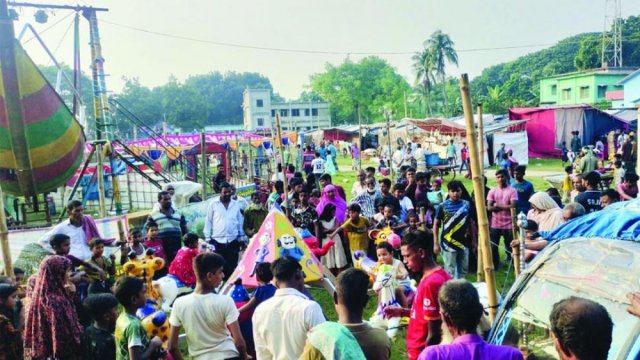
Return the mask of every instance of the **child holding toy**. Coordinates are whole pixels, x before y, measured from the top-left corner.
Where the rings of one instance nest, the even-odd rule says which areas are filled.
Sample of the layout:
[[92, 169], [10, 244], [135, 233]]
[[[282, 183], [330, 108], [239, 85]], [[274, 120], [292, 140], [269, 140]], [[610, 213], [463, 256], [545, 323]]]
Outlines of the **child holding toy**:
[[393, 257], [393, 247], [388, 242], [384, 241], [376, 245], [376, 252], [378, 263], [381, 264], [391, 265], [393, 267], [396, 281], [398, 286], [396, 290], [396, 297], [401, 306], [404, 307], [408, 306], [412, 302], [405, 296], [412, 291], [411, 280], [408, 272], [403, 262]]
[[341, 238], [337, 231], [339, 228], [339, 224], [336, 215], [336, 206], [330, 203], [325, 206], [316, 223], [316, 237], [320, 242], [320, 246], [327, 241], [332, 240], [336, 243], [331, 247], [326, 255], [321, 258], [322, 264], [327, 268], [335, 275], [336, 275], [347, 266], [347, 262], [345, 253]]
[[142, 279], [126, 276], [119, 279], [115, 291], [115, 296], [124, 309], [116, 320], [115, 337], [116, 360], [123, 360], [158, 359], [163, 355], [162, 342], [161, 337], [155, 336], [150, 340], [141, 322], [135, 315], [138, 308], [145, 306], [146, 302], [146, 293], [145, 284]]
[[198, 249], [199, 239], [197, 235], [193, 233], [187, 233], [183, 239], [184, 246], [177, 252], [176, 256], [170, 266], [168, 273], [175, 276], [186, 285], [190, 287], [194, 287], [196, 283], [196, 279], [193, 267], [193, 259], [198, 255], [199, 251]]

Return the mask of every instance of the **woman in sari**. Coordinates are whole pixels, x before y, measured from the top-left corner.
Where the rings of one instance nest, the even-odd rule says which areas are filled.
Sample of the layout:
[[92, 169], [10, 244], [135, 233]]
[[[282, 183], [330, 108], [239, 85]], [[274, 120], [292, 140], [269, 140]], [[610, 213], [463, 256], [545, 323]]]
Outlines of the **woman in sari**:
[[549, 231], [554, 229], [565, 222], [563, 218], [563, 212], [554, 199], [545, 192], [536, 192], [529, 200], [531, 208], [527, 215], [527, 219], [535, 221], [538, 225], [538, 231]]
[[72, 268], [71, 261], [63, 256], [47, 256], [40, 265], [25, 313], [26, 314], [24, 336], [24, 353], [26, 359], [79, 359], [79, 353], [82, 328], [79, 322], [73, 298], [75, 289], [68, 280], [69, 272]]

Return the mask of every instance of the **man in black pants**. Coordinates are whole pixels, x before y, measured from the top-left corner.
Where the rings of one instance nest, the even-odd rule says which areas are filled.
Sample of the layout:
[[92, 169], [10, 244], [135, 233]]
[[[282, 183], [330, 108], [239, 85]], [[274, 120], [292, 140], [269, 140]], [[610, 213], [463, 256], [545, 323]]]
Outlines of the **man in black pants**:
[[235, 269], [237, 265], [239, 257], [239, 253], [244, 237], [243, 225], [244, 219], [242, 213], [240, 204], [231, 198], [232, 191], [231, 185], [225, 182], [221, 184], [221, 190], [219, 198], [211, 202], [208, 208], [204, 226], [204, 238], [211, 244], [215, 246], [215, 252], [221, 255], [225, 259], [224, 274], [225, 281], [230, 276]]

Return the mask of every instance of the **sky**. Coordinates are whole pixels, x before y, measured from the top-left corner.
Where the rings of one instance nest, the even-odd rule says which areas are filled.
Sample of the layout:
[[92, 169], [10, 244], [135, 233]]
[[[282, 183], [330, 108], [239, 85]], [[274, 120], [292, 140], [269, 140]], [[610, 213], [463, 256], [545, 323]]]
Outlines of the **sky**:
[[[483, 69], [552, 45], [566, 37], [585, 32], [601, 32], [604, 27], [605, 0], [449, 0], [445, 1], [389, 0], [181, 0], [78, 0], [78, 4], [109, 8], [108, 12], [98, 12], [98, 17], [108, 90], [120, 92], [126, 78], [137, 78], [142, 85], [152, 87], [162, 85], [173, 75], [181, 82], [190, 76], [215, 71], [258, 72], [269, 78], [276, 92], [288, 99], [296, 99], [309, 85], [309, 76], [323, 71], [327, 63], [338, 65], [348, 58], [355, 61], [369, 55], [377, 55], [386, 60], [412, 84], [411, 54], [422, 49], [424, 41], [438, 28], [451, 37], [458, 52], [459, 66], [448, 66], [447, 74], [454, 77], [466, 72], [472, 78], [480, 74]], [[20, 20], [14, 24], [17, 35], [28, 21], [36, 28], [59, 62], [73, 64], [73, 12], [62, 10], [50, 12], [47, 24], [37, 24], [33, 19], [34, 8], [19, 8]], [[80, 25], [81, 58], [83, 70], [90, 75], [89, 29], [87, 20]], [[28, 34], [21, 41], [36, 63], [44, 65], [52, 64], [42, 49]], [[640, 0], [621, 0], [622, 16], [640, 15]], [[51, 0], [30, 0], [40, 4], [75, 5], [75, 1]]]

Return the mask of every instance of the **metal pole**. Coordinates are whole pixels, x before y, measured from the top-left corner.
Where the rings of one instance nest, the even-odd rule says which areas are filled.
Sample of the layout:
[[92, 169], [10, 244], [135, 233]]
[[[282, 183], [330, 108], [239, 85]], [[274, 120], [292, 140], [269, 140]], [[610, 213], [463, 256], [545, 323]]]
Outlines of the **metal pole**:
[[[276, 142], [278, 146], [280, 155], [282, 161], [280, 162], [284, 163], [283, 149], [282, 143], [281, 126], [280, 115], [276, 112], [276, 135], [277, 137]], [[283, 163], [281, 167], [282, 171], [285, 195], [285, 211], [288, 218], [289, 212], [289, 205], [288, 194], [287, 189], [288, 183], [286, 175], [284, 168], [284, 164]]]
[[358, 115], [358, 123], [359, 127], [358, 140], [358, 145], [357, 143], [359, 153], [359, 157], [358, 162], [359, 170], [362, 170], [362, 132], [361, 113], [360, 104], [357, 105]]
[[386, 124], [387, 128], [388, 148], [388, 158], [387, 160], [389, 164], [389, 168], [392, 179], [395, 175], [394, 169], [393, 171], [392, 156], [392, 149], [390, 131], [390, 115], [389, 111], [385, 109]]
[[12, 261], [8, 236], [8, 230], [6, 218], [5, 214], [4, 201], [4, 195], [0, 186], [0, 247], [1, 247], [4, 265], [4, 271], [6, 276], [14, 277]]
[[463, 74], [460, 79], [460, 87], [470, 151], [471, 159], [470, 163], [472, 170], [472, 177], [476, 207], [476, 212], [478, 217], [479, 237], [482, 252], [485, 276], [488, 292], [489, 312], [490, 322], [494, 321], [497, 309], [497, 299], [492, 254], [489, 241], [489, 227], [486, 206], [483, 196], [484, 182], [481, 176], [477, 142], [475, 131], [468, 78], [467, 74]]
[[129, 209], [128, 211], [131, 212], [133, 208], [133, 203], [131, 189], [131, 181], [129, 171], [129, 167], [127, 164], [125, 171], [127, 186], [127, 193], [128, 197]]
[[99, 208], [99, 217], [106, 217], [105, 187], [104, 183], [103, 170], [103, 161], [104, 163], [103, 155], [103, 151], [102, 144], [98, 143], [96, 146], [96, 150], [97, 160], [95, 173], [97, 177], [98, 186]]
[[201, 168], [202, 184], [203, 188], [202, 192], [203, 198], [202, 196], [203, 201], [206, 200], [206, 196], [207, 192], [206, 188], [207, 186], [207, 165], [206, 142], [206, 133], [202, 131], [200, 140], [201, 150]]

